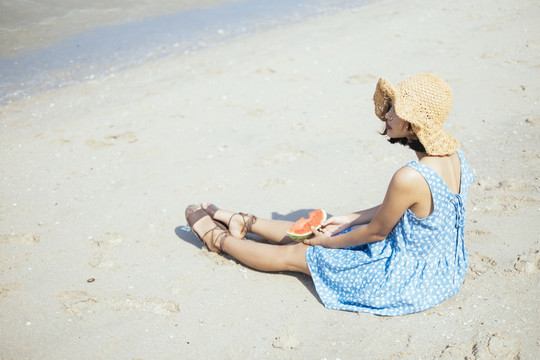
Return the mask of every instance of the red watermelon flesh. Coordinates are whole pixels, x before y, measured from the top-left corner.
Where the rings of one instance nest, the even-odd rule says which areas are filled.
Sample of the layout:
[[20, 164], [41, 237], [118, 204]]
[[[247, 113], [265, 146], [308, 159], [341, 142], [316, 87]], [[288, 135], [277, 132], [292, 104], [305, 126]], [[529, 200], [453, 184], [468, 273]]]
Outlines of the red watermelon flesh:
[[325, 221], [327, 216], [325, 210], [321, 209], [310, 211], [308, 219], [304, 218], [303, 217], [294, 223], [289, 229], [287, 233], [289, 237], [290, 237], [294, 240], [300, 241], [308, 237], [312, 234], [311, 227], [319, 228], [324, 221]]

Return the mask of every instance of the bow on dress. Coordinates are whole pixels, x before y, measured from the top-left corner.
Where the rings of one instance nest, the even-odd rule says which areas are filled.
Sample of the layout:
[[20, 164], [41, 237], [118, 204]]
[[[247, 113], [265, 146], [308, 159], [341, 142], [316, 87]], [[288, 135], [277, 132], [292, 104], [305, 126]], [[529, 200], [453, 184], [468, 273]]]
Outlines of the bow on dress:
[[456, 209], [456, 220], [455, 225], [458, 230], [461, 228], [461, 230], [463, 230], [465, 223], [465, 209], [463, 199], [460, 194], [456, 194], [455, 197], [456, 202], [453, 202]]
[[465, 210], [463, 198], [460, 194], [455, 194], [453, 204], [454, 204], [456, 217], [455, 218], [455, 227], [457, 232], [456, 243], [456, 256], [457, 258], [460, 251], [460, 248], [464, 259], [466, 256], [466, 251], [464, 243], [464, 237], [465, 215]]

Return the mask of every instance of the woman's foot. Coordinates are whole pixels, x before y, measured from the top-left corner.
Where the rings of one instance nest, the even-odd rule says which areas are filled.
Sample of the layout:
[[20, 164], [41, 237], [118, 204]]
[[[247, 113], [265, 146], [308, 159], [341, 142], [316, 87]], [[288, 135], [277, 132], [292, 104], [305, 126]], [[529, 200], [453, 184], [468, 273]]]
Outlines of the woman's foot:
[[209, 203], [203, 203], [202, 207], [206, 212], [209, 215], [215, 220], [219, 221], [227, 225], [230, 234], [235, 237], [241, 239], [245, 237], [247, 233], [251, 231], [253, 224], [257, 221], [257, 217], [253, 215], [246, 214], [242, 213], [234, 213], [230, 211], [224, 210], [219, 208], [213, 204]]
[[209, 250], [218, 253], [222, 252], [222, 247], [225, 240], [229, 233], [221, 224], [217, 223], [200, 207], [196, 205], [191, 205], [186, 208], [185, 214], [188, 224], [192, 230], [203, 243], [207, 246]]

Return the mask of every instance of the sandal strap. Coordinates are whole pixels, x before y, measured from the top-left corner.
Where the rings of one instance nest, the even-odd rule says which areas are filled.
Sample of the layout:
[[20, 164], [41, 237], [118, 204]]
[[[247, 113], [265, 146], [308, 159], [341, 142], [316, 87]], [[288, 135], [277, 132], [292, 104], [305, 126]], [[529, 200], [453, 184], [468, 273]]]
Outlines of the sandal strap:
[[204, 233], [201, 237], [201, 239], [204, 239], [207, 234], [211, 233], [211, 237], [210, 241], [212, 241], [214, 236], [213, 232], [217, 230], [221, 230], [222, 232], [218, 234], [216, 238], [216, 241], [219, 245], [217, 247], [220, 252], [222, 252], [224, 242], [229, 232], [222, 227], [216, 224], [214, 227]]
[[[201, 239], [204, 239], [206, 235], [216, 230], [216, 229], [220, 229], [219, 228], [217, 225], [213, 228], [212, 228], [204, 233], [201, 237]], [[213, 238], [213, 233], [212, 236]]]
[[220, 251], [223, 251], [223, 245], [228, 235], [228, 231], [224, 230], [223, 232], [218, 235], [216, 239], [218, 243], [219, 243], [218, 248]]
[[250, 219], [249, 217], [246, 223], [245, 221], [245, 225], [247, 232], [252, 232], [252, 228], [253, 224], [255, 224], [258, 219], [255, 215], [250, 215]]
[[[230, 224], [233, 217], [237, 215], [241, 216], [242, 218], [243, 223], [242, 230], [242, 234], [244, 231], [248, 232], [252, 232], [252, 227], [254, 223], [258, 220], [256, 216], [247, 214], [245, 213], [240, 212], [238, 213], [234, 213], [229, 219], [227, 226], [227, 228], [230, 228]], [[246, 221], [246, 217], [248, 217], [247, 219]]]

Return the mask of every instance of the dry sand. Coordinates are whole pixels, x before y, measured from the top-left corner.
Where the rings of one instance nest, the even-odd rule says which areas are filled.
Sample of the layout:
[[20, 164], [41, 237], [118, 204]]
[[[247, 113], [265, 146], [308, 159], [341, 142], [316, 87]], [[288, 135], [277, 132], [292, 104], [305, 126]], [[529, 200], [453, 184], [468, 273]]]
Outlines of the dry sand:
[[[211, 49], [184, 55], [9, 104], [1, 107], [0, 298], [0, 359], [177, 359], [181, 358], [234, 359], [434, 359], [535, 359], [540, 352], [540, 230], [539, 155], [540, 125], [540, 4], [535, 1], [406, 1], [382, 2], [304, 21], [298, 24], [241, 38]], [[227, 257], [208, 252], [191, 233], [182, 231], [186, 205], [209, 200], [225, 207], [269, 217], [292, 219], [317, 206], [337, 215], [380, 203], [391, 174], [414, 156], [409, 150], [387, 143], [377, 133], [381, 125], [374, 115], [371, 99], [377, 77], [384, 76], [394, 82], [419, 71], [435, 72], [447, 80], [454, 91], [454, 108], [447, 128], [458, 138], [476, 177], [467, 206], [466, 242], [470, 253], [470, 268], [461, 292], [434, 309], [404, 317], [385, 317], [328, 310], [320, 303], [309, 277], [290, 273], [268, 274], [248, 269]]]

